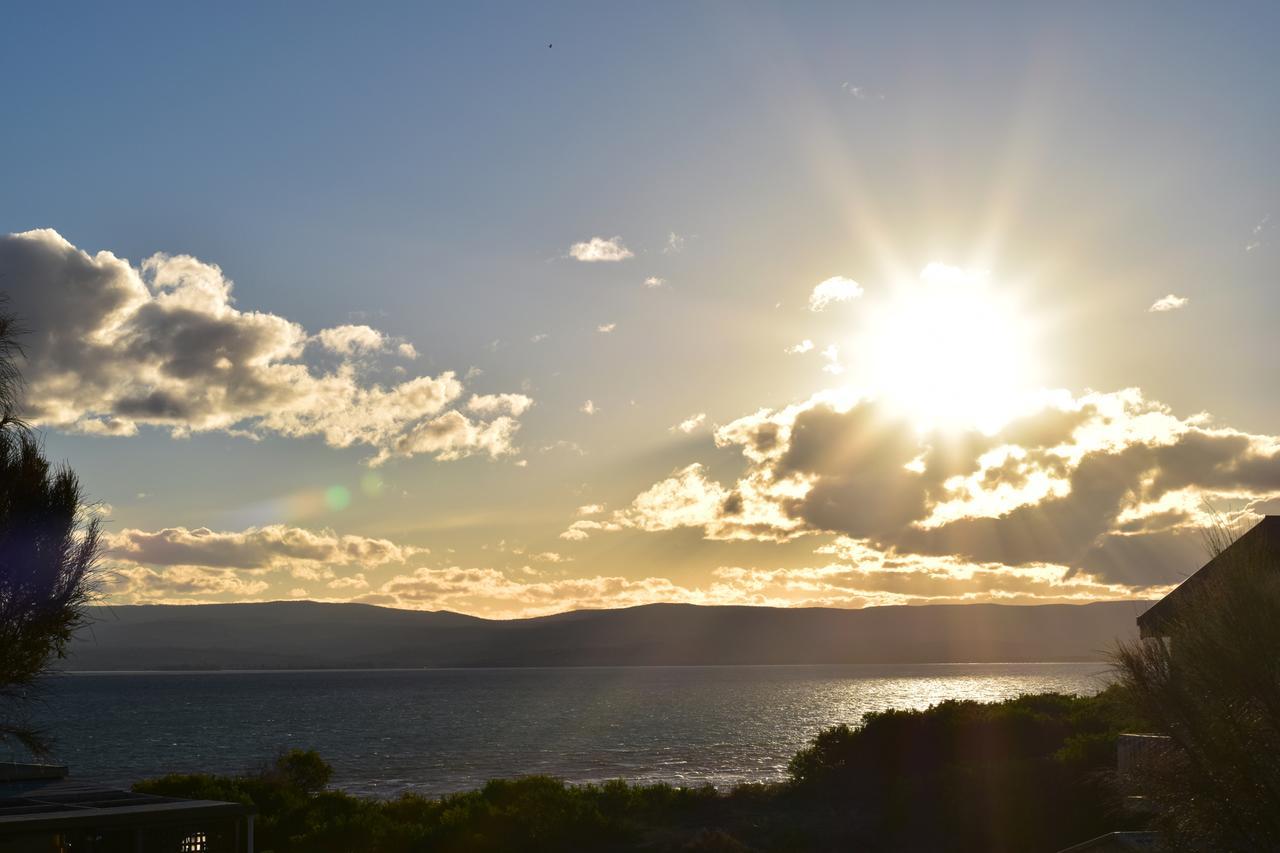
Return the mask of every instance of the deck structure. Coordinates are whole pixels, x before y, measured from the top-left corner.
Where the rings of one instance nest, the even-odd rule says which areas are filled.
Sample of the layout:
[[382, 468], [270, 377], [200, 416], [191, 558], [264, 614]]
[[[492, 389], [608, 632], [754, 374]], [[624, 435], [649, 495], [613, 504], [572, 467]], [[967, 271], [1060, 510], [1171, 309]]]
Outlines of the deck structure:
[[137, 793], [69, 779], [66, 768], [52, 765], [0, 764], [0, 853], [253, 853], [254, 808], [238, 803], [173, 798]]

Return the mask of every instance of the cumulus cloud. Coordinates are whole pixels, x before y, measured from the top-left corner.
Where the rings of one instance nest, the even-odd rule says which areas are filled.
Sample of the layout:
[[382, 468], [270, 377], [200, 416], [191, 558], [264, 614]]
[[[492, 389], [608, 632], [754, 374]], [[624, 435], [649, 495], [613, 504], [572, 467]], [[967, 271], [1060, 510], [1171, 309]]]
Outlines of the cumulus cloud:
[[799, 343], [788, 347], [783, 350], [787, 354], [803, 354], [812, 351], [815, 347], [814, 342], [809, 339], [805, 339]]
[[863, 288], [856, 282], [851, 279], [840, 276], [835, 276], [827, 279], [815, 286], [809, 297], [808, 304], [809, 311], [820, 312], [826, 310], [831, 304], [850, 301], [859, 297], [864, 293]]
[[115, 566], [103, 573], [102, 592], [108, 601], [123, 603], [197, 603], [224, 599], [244, 600], [260, 596], [270, 586], [265, 580], [242, 576], [232, 570], [216, 570], [197, 567], [174, 567], [163, 569], [154, 569], [142, 566]]
[[707, 478], [705, 467], [699, 463], [693, 463], [654, 485], [637, 496], [629, 508], [618, 515], [618, 519], [627, 526], [649, 531], [669, 530], [681, 527], [697, 527], [714, 523], [728, 494], [719, 484]]
[[991, 434], [975, 431], [922, 433], [891, 409], [874, 401], [829, 391], [782, 410], [764, 409], [716, 429], [716, 444], [740, 451], [746, 465], [733, 483], [716, 483], [696, 463], [659, 482], [596, 527], [570, 527], [575, 540], [613, 527], [664, 530], [679, 526], [701, 527], [707, 538], [786, 541], [804, 535], [835, 533], [886, 552], [923, 558], [949, 555], [966, 562], [988, 565], [1052, 567], [1066, 577], [1079, 575], [1103, 584], [1149, 589], [1176, 582], [1199, 565], [1203, 499], [1258, 508], [1280, 497], [1280, 438], [1214, 426], [1204, 414], [1183, 419], [1134, 389], [1074, 397], [1064, 392], [1046, 395], [1040, 405]]
[[493, 416], [506, 415], [518, 417], [526, 412], [533, 404], [533, 400], [524, 394], [504, 393], [487, 395], [474, 395], [468, 400], [467, 410], [471, 412], [486, 416]]
[[687, 238], [674, 232], [670, 232], [663, 250], [663, 254], [675, 254], [684, 250], [687, 241]]
[[[478, 453], [500, 456], [514, 452], [511, 442], [519, 424], [513, 415], [471, 419], [452, 407], [463, 396], [463, 385], [452, 372], [418, 377], [388, 386], [364, 380], [364, 357], [393, 343], [379, 331], [363, 325], [337, 326], [310, 337], [301, 326], [275, 314], [242, 310], [234, 305], [231, 282], [218, 267], [188, 256], [154, 255], [136, 267], [106, 251], [90, 256], [50, 229], [0, 237], [0, 276], [13, 308], [32, 331], [26, 338], [27, 417], [39, 425], [82, 433], [129, 436], [146, 424], [180, 436], [213, 430], [246, 436], [318, 437], [331, 447], [367, 446], [377, 451], [373, 461], [423, 452], [448, 460]], [[338, 365], [320, 369], [303, 356], [311, 340], [339, 358]], [[396, 345], [402, 358], [417, 355], [409, 344]]]
[[670, 428], [670, 432], [680, 432], [686, 434], [691, 434], [705, 423], [707, 417], [705, 413], [697, 413], [685, 419]]
[[586, 241], [575, 243], [569, 248], [569, 256], [581, 262], [617, 262], [634, 257], [634, 253], [622, 243], [621, 237], [604, 238], [596, 236]]
[[385, 539], [272, 524], [238, 531], [216, 531], [205, 528], [176, 527], [150, 531], [129, 528], [105, 537], [106, 581], [104, 592], [111, 601], [122, 602], [180, 602], [221, 600], [259, 597], [274, 585], [289, 580], [324, 582], [334, 590], [359, 590], [369, 587], [364, 572], [371, 569], [400, 566], [431, 553], [425, 548], [397, 543]]
[[596, 414], [599, 410], [595, 403], [592, 400], [588, 399], [581, 405], [580, 410], [581, 412], [590, 416]]
[[319, 343], [328, 350], [341, 355], [350, 355], [380, 351], [386, 343], [386, 337], [380, 332], [366, 325], [343, 325], [320, 331], [316, 336]]
[[368, 589], [369, 585], [368, 581], [363, 573], [357, 573], [353, 575], [335, 578], [326, 585], [330, 588], [337, 590], [363, 590]]
[[613, 322], [608, 323], [597, 325], [597, 332], [606, 334], [612, 332], [617, 328], [617, 323]]
[[664, 287], [667, 283], [665, 278], [654, 276], [650, 276], [645, 279], [643, 283], [646, 288], [654, 289]]
[[412, 556], [428, 553], [427, 549], [398, 545], [389, 540], [353, 535], [339, 535], [330, 530], [315, 531], [282, 525], [272, 525], [233, 532], [219, 532], [204, 528], [175, 527], [152, 531], [128, 529], [106, 536], [107, 556], [114, 559], [155, 566], [172, 566], [181, 565], [263, 571], [294, 567], [300, 564], [328, 565], [342, 563], [357, 563], [368, 566], [404, 561]]
[[1154, 313], [1160, 313], [1172, 311], [1180, 309], [1186, 306], [1189, 302], [1189, 298], [1175, 295], [1171, 293], [1157, 300], [1149, 307], [1148, 311]]
[[494, 458], [515, 452], [513, 446], [514, 435], [519, 426], [518, 420], [510, 416], [501, 416], [489, 421], [471, 419], [457, 410], [451, 410], [432, 419], [419, 421], [399, 434], [370, 461], [376, 466], [395, 456], [409, 457], [420, 454], [428, 454], [439, 460], [448, 461], [464, 458], [482, 450]]

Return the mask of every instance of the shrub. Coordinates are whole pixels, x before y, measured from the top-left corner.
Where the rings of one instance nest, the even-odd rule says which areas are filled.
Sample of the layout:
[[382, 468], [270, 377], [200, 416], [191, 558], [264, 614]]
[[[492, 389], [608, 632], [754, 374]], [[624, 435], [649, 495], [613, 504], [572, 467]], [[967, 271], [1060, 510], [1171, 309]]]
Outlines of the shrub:
[[1116, 736], [1128, 723], [1114, 690], [1095, 698], [1051, 694], [1029, 695], [994, 704], [951, 700], [922, 711], [893, 710], [866, 715], [859, 727], [840, 726], [823, 731], [791, 760], [789, 771], [796, 784], [818, 796], [830, 797], [868, 810], [876, 820], [881, 837], [951, 849], [1000, 850], [1053, 849], [1115, 828], [1114, 799], [1103, 775], [1114, 766]]

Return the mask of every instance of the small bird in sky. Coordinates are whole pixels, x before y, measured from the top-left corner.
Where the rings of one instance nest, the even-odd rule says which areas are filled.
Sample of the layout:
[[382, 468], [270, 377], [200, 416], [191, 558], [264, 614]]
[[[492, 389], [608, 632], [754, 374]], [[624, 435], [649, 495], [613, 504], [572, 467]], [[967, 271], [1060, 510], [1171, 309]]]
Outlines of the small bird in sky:
[[553, 44], [549, 43], [548, 46], [549, 49], [553, 47]]

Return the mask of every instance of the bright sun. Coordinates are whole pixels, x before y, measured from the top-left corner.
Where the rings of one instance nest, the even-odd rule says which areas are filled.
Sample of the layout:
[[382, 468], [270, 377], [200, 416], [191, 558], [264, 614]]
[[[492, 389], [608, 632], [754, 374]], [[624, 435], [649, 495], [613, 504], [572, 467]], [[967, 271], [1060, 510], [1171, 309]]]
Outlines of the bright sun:
[[882, 305], [870, 311], [862, 339], [862, 377], [876, 397], [898, 408], [922, 429], [973, 427], [992, 433], [1015, 415], [1032, 389], [1036, 377], [1031, 326], [1008, 295], [999, 293], [991, 286], [986, 273], [932, 263], [922, 271], [918, 280], [901, 283]]

